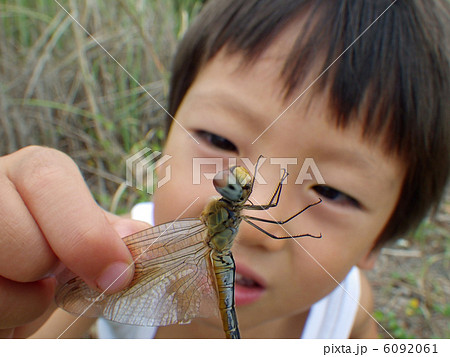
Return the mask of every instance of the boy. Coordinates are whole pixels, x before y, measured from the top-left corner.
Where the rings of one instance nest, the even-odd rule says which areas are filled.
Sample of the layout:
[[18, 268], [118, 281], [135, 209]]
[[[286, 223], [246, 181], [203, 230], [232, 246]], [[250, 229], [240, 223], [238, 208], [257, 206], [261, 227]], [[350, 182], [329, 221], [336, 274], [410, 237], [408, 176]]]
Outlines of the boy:
[[[331, 310], [339, 313], [332, 329], [354, 338], [376, 337], [376, 326], [371, 316], [371, 291], [366, 279], [354, 268], [371, 269], [381, 244], [415, 227], [429, 210], [436, 207], [446, 183], [449, 170], [449, 141], [448, 114], [445, 101], [448, 97], [448, 73], [442, 12], [448, 12], [447, 1], [401, 1], [263, 1], [210, 1], [181, 43], [175, 61], [169, 107], [177, 122], [171, 125], [164, 153], [171, 157], [172, 179], [154, 195], [154, 222], [158, 224], [175, 219], [199, 196], [183, 217], [198, 217], [210, 197], [216, 194], [211, 183], [192, 184], [194, 158], [250, 158], [254, 164], [257, 157], [297, 159], [298, 164], [289, 166], [289, 183], [283, 187], [280, 204], [269, 213], [277, 219], [284, 219], [320, 198], [324, 201], [285, 226], [291, 234], [322, 234], [322, 240], [273, 240], [248, 225], [242, 224], [233, 249], [237, 270], [236, 304], [241, 333], [244, 338], [263, 337], [279, 338], [318, 337], [310, 331], [327, 329]], [[92, 200], [76, 167], [64, 154], [49, 149], [25, 148], [0, 160], [1, 197], [0, 312], [3, 336], [29, 336], [53, 311], [49, 306], [54, 294], [56, 267], [60, 261], [92, 286], [104, 290], [131, 262], [131, 257], [119, 237], [146, 228], [143, 223], [123, 219], [102, 211]], [[174, 325], [157, 328], [156, 338], [223, 337], [221, 322], [215, 319], [197, 319], [187, 325]], [[266, 164], [259, 171], [269, 185], [256, 185], [253, 194], [254, 202], [265, 203], [279, 179], [279, 168]], [[318, 182], [317, 177], [295, 185], [304, 158], [313, 158], [325, 182]], [[68, 324], [67, 316], [58, 310], [37, 336], [59, 335]], [[333, 302], [337, 281], [347, 285], [358, 302], [345, 314], [349, 298], [345, 293], [343, 305]], [[320, 324], [316, 312], [321, 301], [336, 303], [322, 315], [325, 323]], [[126, 286], [132, 276], [131, 272], [122, 276], [108, 291], [117, 291]], [[75, 336], [93, 321], [81, 320], [64, 336]], [[280, 237], [286, 233], [276, 225], [269, 230]], [[348, 319], [340, 326], [341, 313]], [[269, 218], [265, 212], [259, 212], [260, 217]]]

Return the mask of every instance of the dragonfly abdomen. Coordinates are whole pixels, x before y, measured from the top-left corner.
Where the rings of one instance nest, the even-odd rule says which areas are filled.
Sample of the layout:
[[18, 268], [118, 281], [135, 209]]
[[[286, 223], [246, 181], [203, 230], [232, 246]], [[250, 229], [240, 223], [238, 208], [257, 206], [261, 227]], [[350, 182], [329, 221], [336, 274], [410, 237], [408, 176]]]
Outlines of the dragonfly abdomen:
[[229, 202], [223, 199], [215, 199], [208, 204], [202, 214], [201, 218], [208, 229], [208, 244], [211, 249], [211, 260], [213, 264], [216, 277], [218, 298], [219, 298], [219, 309], [225, 333], [227, 338], [240, 338], [236, 313], [234, 305], [235, 264], [230, 250], [242, 219], [239, 213], [240, 209], [234, 206]]
[[211, 253], [211, 260], [212, 260], [216, 277], [219, 300], [219, 308], [224, 329], [227, 338], [236, 339], [240, 338], [234, 301], [234, 286], [235, 264], [231, 252], [225, 253], [219, 253], [213, 250]]

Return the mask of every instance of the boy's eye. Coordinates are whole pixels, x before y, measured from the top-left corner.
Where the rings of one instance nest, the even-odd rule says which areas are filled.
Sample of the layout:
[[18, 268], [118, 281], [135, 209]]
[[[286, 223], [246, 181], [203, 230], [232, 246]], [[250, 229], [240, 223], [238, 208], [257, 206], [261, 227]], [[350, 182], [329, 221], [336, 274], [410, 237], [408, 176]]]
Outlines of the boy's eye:
[[330, 201], [337, 204], [344, 205], [350, 205], [356, 207], [360, 207], [360, 203], [356, 200], [348, 195], [340, 191], [328, 186], [324, 185], [317, 185], [312, 188], [326, 201]]
[[209, 144], [217, 148], [222, 150], [229, 151], [238, 152], [238, 150], [236, 146], [230, 141], [225, 138], [215, 134], [205, 131], [201, 130], [197, 132], [197, 134], [201, 139], [205, 141]]

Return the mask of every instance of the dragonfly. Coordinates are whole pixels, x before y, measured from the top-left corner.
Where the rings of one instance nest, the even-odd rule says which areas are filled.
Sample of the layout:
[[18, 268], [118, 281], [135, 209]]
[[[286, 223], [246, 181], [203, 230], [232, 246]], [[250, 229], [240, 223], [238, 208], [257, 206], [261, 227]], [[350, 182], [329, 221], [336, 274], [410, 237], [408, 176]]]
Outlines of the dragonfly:
[[242, 213], [243, 210], [266, 210], [278, 206], [283, 184], [288, 174], [285, 169], [269, 202], [263, 205], [253, 204], [249, 199], [253, 189], [260, 156], [252, 176], [244, 166], [234, 166], [215, 175], [213, 185], [221, 197], [211, 199], [204, 209], [199, 218], [182, 219], [155, 226], [123, 238], [133, 257], [135, 268], [134, 276], [128, 288], [113, 294], [102, 293], [92, 289], [79, 277], [72, 278], [58, 289], [55, 299], [58, 306], [75, 315], [90, 317], [101, 317], [119, 323], [142, 326], [161, 326], [190, 323], [194, 318], [201, 317], [220, 316], [226, 338], [237, 339], [240, 335], [235, 307], [234, 291], [235, 283], [235, 265], [231, 249], [239, 228], [240, 222], [244, 221], [273, 239], [287, 239], [304, 237], [321, 238], [321, 234], [317, 236], [306, 234], [277, 237], [254, 222], [261, 222], [282, 225], [290, 221], [311, 207], [319, 204], [321, 200], [311, 204], [285, 220], [273, 220], [250, 216]]

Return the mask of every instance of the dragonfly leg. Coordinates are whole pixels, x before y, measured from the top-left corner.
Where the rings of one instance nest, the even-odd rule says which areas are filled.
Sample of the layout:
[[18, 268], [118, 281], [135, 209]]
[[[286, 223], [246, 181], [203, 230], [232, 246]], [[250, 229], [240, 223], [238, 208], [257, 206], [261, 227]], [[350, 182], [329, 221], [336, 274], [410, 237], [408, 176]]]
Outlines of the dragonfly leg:
[[[309, 234], [295, 235], [284, 236], [280, 237], [273, 234], [265, 230], [249, 220], [247, 219], [251, 217], [244, 217], [244, 221], [252, 226], [270, 237], [274, 239], [284, 239], [299, 238], [303, 237], [318, 238], [322, 238], [322, 235], [317, 236]], [[276, 223], [278, 222], [272, 221], [269, 222], [272, 223]]]
[[276, 189], [273, 194], [269, 202], [269, 203], [262, 205], [256, 205], [252, 203], [250, 204], [243, 205], [244, 210], [245, 209], [256, 210], [265, 210], [270, 208], [275, 207], [278, 205], [284, 180], [286, 179], [288, 175], [287, 171], [284, 168], [282, 177], [279, 182]]
[[274, 224], [282, 225], [290, 221], [305, 211], [314, 206], [322, 202], [322, 199], [318, 199], [320, 200], [316, 202], [307, 206], [292, 216], [284, 220], [276, 221], [278, 220], [272, 220], [256, 217], [246, 215], [242, 218], [257, 221]]

